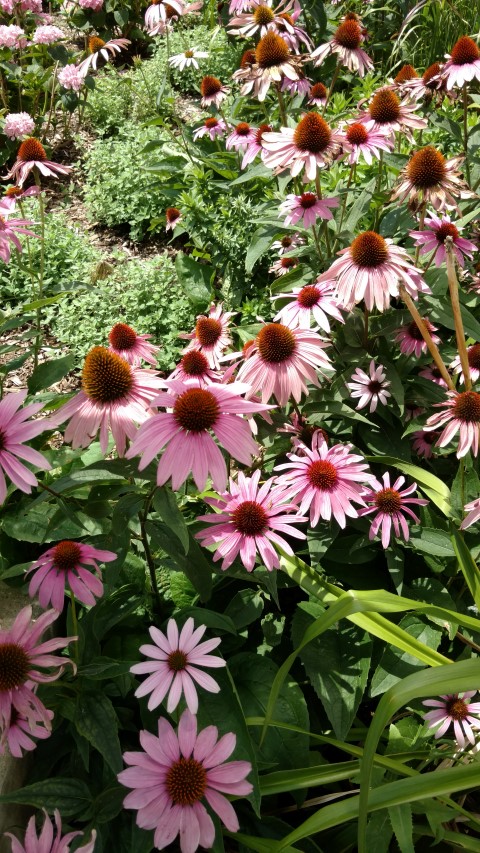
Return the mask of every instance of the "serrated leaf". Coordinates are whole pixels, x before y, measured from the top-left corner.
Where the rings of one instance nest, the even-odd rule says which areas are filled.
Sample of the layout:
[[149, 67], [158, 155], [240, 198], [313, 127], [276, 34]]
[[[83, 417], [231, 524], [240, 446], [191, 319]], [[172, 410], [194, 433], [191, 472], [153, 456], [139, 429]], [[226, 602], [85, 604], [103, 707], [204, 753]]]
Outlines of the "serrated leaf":
[[192, 304], [206, 310], [210, 301], [212, 292], [211, 285], [214, 274], [214, 270], [212, 266], [200, 263], [190, 256], [180, 251], [175, 258], [175, 268], [180, 283], [185, 294]]
[[67, 817], [84, 812], [87, 806], [91, 804], [91, 794], [85, 783], [79, 780], [70, 778], [56, 777], [57, 778], [46, 779], [4, 795], [0, 796], [0, 803], [12, 803], [30, 805], [37, 808], [43, 808], [52, 813], [55, 809], [59, 809], [63, 817]]
[[121, 748], [118, 733], [118, 719], [110, 699], [101, 691], [91, 693], [81, 692], [77, 699], [74, 723], [79, 733], [88, 740], [91, 745], [102, 755], [105, 761], [115, 774], [120, 772], [123, 765]]
[[413, 842], [413, 826], [411, 806], [406, 803], [396, 806], [390, 807], [388, 811], [393, 830], [401, 853], [415, 853]]
[[410, 544], [418, 551], [426, 553], [430, 555], [448, 558], [455, 558], [455, 551], [451, 542], [451, 538], [447, 532], [441, 530], [430, 528], [423, 528], [422, 526], [420, 535], [411, 537]]
[[175, 496], [167, 486], [157, 488], [153, 500], [153, 506], [167, 526], [173, 531], [180, 541], [186, 554], [188, 553], [189, 545], [189, 532], [184, 517], [177, 504]]
[[257, 228], [252, 237], [251, 242], [246, 255], [245, 264], [245, 269], [247, 273], [251, 273], [255, 264], [269, 249], [274, 238], [280, 229], [280, 226], [262, 226]]

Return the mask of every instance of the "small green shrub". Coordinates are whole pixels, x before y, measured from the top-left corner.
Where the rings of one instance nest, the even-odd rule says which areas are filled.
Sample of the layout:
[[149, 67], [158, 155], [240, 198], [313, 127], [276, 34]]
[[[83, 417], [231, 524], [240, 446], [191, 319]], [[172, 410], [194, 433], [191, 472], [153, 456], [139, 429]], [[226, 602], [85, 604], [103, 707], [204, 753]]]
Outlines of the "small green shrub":
[[86, 177], [85, 190], [85, 201], [89, 215], [93, 221], [110, 226], [129, 226], [131, 240], [140, 240], [144, 235], [152, 218], [161, 218], [169, 204], [167, 197], [162, 193], [162, 182], [146, 171], [145, 167], [151, 155], [144, 154], [143, 149], [150, 140], [162, 138], [160, 130], [153, 128], [145, 129], [132, 122], [124, 126], [118, 136], [98, 139], [88, 151], [84, 164]]
[[163, 347], [159, 355], [159, 367], [167, 371], [173, 368], [185, 343], [177, 338], [180, 331], [189, 331], [194, 324], [195, 313], [179, 286], [172, 260], [166, 255], [161, 255], [145, 261], [131, 260], [119, 265], [110, 277], [97, 283], [94, 288], [84, 291], [64, 300], [52, 314], [50, 322], [52, 330], [60, 342], [68, 345], [81, 359], [92, 346], [106, 343], [109, 330], [115, 322], [125, 322], [131, 325], [141, 334], [153, 334], [153, 341]]
[[[46, 217], [45, 232], [45, 260], [44, 295], [48, 296], [66, 290], [75, 289], [89, 281], [92, 267], [99, 259], [99, 253], [77, 227], [69, 223], [64, 212], [48, 212]], [[7, 303], [26, 302], [35, 297], [29, 277], [29, 260], [26, 239], [22, 238], [23, 252], [20, 256], [14, 251], [8, 266], [0, 262], [0, 302]], [[25, 218], [33, 220], [32, 231], [39, 233], [37, 201], [32, 201], [24, 205]], [[38, 270], [40, 265], [40, 240], [29, 238], [32, 270]]]
[[[198, 25], [187, 30], [179, 28], [174, 31], [169, 38], [170, 56], [181, 53], [190, 48], [208, 52], [208, 58], [198, 60], [199, 70], [191, 67], [180, 70], [172, 67], [170, 71], [173, 84], [180, 91], [184, 93], [198, 93], [200, 82], [203, 76], [208, 74], [216, 76], [224, 83], [229, 83], [232, 73], [238, 66], [240, 57], [243, 51], [229, 41], [225, 29], [210, 30], [207, 26]], [[159, 46], [153, 59], [144, 65], [148, 67], [148, 74], [152, 74], [154, 69], [158, 68], [156, 74], [159, 81], [164, 78], [167, 55], [167, 48], [166, 39], [159, 41]]]
[[95, 89], [88, 95], [86, 115], [86, 120], [99, 134], [110, 134], [120, 128], [131, 115], [133, 104], [132, 77], [130, 72], [121, 73], [116, 69], [107, 65], [100, 75], [95, 80]]

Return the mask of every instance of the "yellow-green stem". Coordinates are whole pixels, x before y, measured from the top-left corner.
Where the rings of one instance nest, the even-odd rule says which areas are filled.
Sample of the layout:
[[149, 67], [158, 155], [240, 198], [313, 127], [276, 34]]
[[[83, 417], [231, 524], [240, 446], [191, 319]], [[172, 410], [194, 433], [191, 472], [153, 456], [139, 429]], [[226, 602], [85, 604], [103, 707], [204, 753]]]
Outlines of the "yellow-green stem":
[[442, 359], [439, 351], [413, 301], [406, 291], [405, 287], [402, 283], [399, 288], [399, 293], [400, 297], [405, 303], [415, 323], [420, 331], [430, 353], [442, 377], [446, 383], [449, 389], [455, 391], [455, 387], [446, 367]]

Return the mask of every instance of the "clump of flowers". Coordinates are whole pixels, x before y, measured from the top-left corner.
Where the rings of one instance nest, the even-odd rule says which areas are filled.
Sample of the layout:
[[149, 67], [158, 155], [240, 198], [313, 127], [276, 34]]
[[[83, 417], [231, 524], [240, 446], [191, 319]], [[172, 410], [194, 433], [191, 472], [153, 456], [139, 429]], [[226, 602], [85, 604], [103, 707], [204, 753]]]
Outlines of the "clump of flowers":
[[34, 119], [27, 112], [22, 112], [20, 113], [8, 113], [5, 117], [4, 121], [3, 132], [11, 139], [20, 139], [25, 136], [30, 136], [34, 129], [35, 125]]

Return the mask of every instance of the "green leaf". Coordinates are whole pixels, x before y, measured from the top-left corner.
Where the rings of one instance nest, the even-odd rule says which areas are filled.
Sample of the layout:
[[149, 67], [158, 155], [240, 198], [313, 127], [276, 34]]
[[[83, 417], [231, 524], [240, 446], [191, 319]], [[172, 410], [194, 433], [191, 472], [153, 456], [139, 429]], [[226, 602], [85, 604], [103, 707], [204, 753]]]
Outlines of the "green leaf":
[[157, 488], [153, 500], [153, 506], [167, 526], [174, 532], [182, 544], [185, 554], [188, 554], [189, 544], [189, 532], [183, 515], [177, 504], [176, 497], [168, 487], [165, 486]]
[[[377, 668], [373, 676], [370, 690], [373, 697], [383, 693], [402, 678], [424, 667], [414, 656], [391, 647], [386, 646]], [[442, 636], [442, 631], [424, 620], [416, 614], [406, 614], [399, 623], [400, 627], [419, 641], [431, 648], [438, 649]]]
[[347, 761], [334, 764], [328, 764], [284, 771], [279, 771], [264, 775], [260, 778], [260, 788], [262, 796], [274, 795], [295, 790], [303, 790], [312, 787], [333, 784], [341, 780], [351, 779], [358, 773], [360, 765], [359, 761]]
[[96, 798], [93, 803], [93, 822], [96, 824], [107, 823], [113, 820], [122, 810], [125, 797], [125, 788], [118, 784], [117, 786], [105, 789]]
[[415, 853], [413, 842], [413, 833], [412, 810], [410, 804], [407, 803], [391, 807], [388, 811], [393, 830], [401, 853]]
[[190, 256], [180, 251], [175, 258], [175, 267], [179, 281], [188, 299], [196, 306], [206, 309], [211, 299], [212, 289], [211, 287], [214, 274], [214, 270], [212, 266], [201, 264]]
[[69, 817], [85, 811], [86, 807], [90, 805], [92, 800], [90, 792], [85, 783], [79, 780], [71, 778], [55, 777], [57, 778], [46, 779], [4, 795], [0, 796], [0, 803], [12, 803], [29, 805], [38, 808], [43, 808], [52, 813], [55, 809], [59, 809], [63, 817]]
[[75, 359], [73, 355], [68, 355], [61, 358], [44, 362], [38, 365], [28, 379], [28, 392], [32, 394], [49, 387], [57, 382], [73, 369], [75, 363]]
[[[299, 655], [315, 691], [323, 706], [337, 737], [343, 740], [349, 731], [365, 690], [371, 657], [372, 643], [367, 634], [356, 626], [341, 621], [337, 626], [326, 631], [318, 638], [309, 643]], [[321, 605], [313, 603], [304, 603], [297, 608], [292, 625], [292, 640], [295, 647], [299, 645], [308, 627], [325, 612]]]
[[155, 521], [147, 521], [146, 528], [148, 534], [156, 545], [172, 558], [179, 570], [184, 572], [199, 594], [202, 601], [208, 600], [211, 594], [212, 580], [212, 566], [208, 559], [206, 554], [195, 539], [189, 529], [189, 540], [188, 555], [180, 548], [177, 536], [172, 536], [170, 529], [163, 523]]
[[467, 546], [460, 531], [455, 530], [452, 536], [452, 542], [459, 565], [472, 596], [475, 602], [477, 609], [480, 609], [480, 571]]
[[411, 545], [417, 550], [435, 556], [450, 558], [455, 557], [455, 552], [449, 534], [444, 531], [431, 528], [422, 528], [420, 536], [412, 536], [410, 540]]
[[369, 208], [376, 183], [376, 179], [372, 179], [365, 187], [351, 206], [349, 206], [349, 211], [348, 215], [345, 219], [342, 227], [342, 231], [354, 232], [359, 221], [363, 215], [365, 215]]
[[105, 761], [115, 774], [119, 773], [123, 767], [122, 755], [118, 733], [118, 719], [110, 699], [101, 691], [88, 693], [82, 691], [78, 695], [74, 719], [74, 723], [79, 733], [88, 740], [91, 744], [103, 757]]
[[246, 588], [238, 592], [228, 604], [225, 610], [225, 615], [231, 619], [237, 630], [240, 630], [247, 626], [260, 617], [263, 611], [263, 598], [257, 590]]
[[245, 262], [245, 269], [247, 273], [251, 273], [255, 264], [269, 249], [273, 240], [281, 229], [280, 225], [276, 226], [270, 225], [266, 226], [262, 225], [257, 228], [252, 237], [250, 245], [247, 251]]
[[420, 486], [425, 493], [445, 515], [449, 516], [451, 512], [450, 501], [450, 491], [444, 482], [428, 471], [415, 465], [396, 458], [387, 456], [385, 457], [367, 456], [366, 459], [371, 462], [382, 464], [384, 466], [390, 465], [395, 467], [403, 473], [413, 478]]

